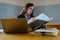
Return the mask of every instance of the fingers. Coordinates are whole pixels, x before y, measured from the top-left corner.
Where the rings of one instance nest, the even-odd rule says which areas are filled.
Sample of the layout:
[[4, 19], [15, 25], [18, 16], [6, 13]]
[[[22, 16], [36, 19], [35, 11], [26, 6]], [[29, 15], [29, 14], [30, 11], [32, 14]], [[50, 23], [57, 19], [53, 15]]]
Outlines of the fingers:
[[30, 19], [27, 23], [29, 24], [36, 20], [35, 17], [34, 17]]

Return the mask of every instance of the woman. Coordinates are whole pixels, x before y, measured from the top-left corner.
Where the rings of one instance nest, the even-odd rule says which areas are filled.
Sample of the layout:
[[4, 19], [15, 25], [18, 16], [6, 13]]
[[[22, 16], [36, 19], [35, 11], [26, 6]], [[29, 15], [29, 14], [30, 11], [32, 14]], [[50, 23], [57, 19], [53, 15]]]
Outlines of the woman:
[[[18, 16], [18, 18], [26, 18], [27, 22], [28, 22], [28, 24], [34, 21], [35, 19], [33, 14], [34, 10], [34, 4], [30, 3], [27, 3], [24, 8], [22, 12], [22, 14], [21, 12]], [[30, 21], [30, 22], [27, 21], [31, 20]]]
[[[22, 14], [21, 12], [18, 16], [18, 18], [26, 18], [28, 24], [36, 20], [34, 17], [33, 13], [34, 11], [34, 4], [31, 3], [27, 3], [25, 6], [25, 7], [22, 12]], [[38, 26], [38, 29], [41, 28], [42, 24], [39, 28]], [[34, 28], [31, 29], [36, 30]]]

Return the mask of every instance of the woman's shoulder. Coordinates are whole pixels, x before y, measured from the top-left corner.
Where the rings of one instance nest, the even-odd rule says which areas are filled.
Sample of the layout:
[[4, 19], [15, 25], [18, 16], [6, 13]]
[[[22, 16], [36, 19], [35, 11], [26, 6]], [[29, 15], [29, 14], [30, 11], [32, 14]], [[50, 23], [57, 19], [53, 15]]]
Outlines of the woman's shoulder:
[[25, 18], [24, 14], [20, 14], [22, 15], [18, 15], [17, 18]]

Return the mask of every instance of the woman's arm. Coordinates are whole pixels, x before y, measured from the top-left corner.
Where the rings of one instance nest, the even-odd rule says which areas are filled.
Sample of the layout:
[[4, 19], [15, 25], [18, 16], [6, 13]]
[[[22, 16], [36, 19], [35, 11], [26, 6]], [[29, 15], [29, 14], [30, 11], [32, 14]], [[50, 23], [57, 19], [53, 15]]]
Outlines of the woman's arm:
[[34, 18], [33, 16], [27, 23], [29, 24], [36, 20], [35, 16]]

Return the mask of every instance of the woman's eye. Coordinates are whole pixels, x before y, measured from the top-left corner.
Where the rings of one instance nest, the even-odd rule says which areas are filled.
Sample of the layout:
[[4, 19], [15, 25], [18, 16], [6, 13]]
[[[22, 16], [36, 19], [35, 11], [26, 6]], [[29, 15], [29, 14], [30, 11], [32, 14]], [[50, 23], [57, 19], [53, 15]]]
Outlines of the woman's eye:
[[32, 9], [31, 7], [30, 9]]

